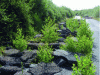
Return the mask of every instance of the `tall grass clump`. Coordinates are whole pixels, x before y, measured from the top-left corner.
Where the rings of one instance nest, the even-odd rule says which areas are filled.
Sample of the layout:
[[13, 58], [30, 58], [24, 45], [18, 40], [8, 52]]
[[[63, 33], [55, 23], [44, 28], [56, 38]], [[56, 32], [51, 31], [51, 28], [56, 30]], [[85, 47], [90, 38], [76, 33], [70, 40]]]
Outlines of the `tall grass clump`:
[[96, 66], [93, 66], [92, 62], [93, 64], [93, 61], [91, 61], [92, 54], [91, 53], [86, 56], [81, 56], [79, 61], [78, 56], [76, 53], [74, 56], [74, 58], [75, 56], [78, 63], [78, 66], [76, 68], [74, 63], [72, 67], [73, 71], [72, 75], [95, 75], [95, 70], [96, 72], [95, 68], [96, 70]]
[[46, 21], [47, 22], [46, 25], [44, 25], [42, 30], [41, 30], [43, 34], [43, 36], [41, 40], [43, 42], [51, 43], [55, 43], [59, 38], [62, 38], [58, 36], [60, 34], [56, 32], [56, 27], [57, 29], [56, 25], [53, 25], [54, 21], [53, 23], [51, 19], [50, 21], [48, 22], [48, 20], [51, 18], [49, 16], [47, 21], [47, 18]]
[[24, 50], [27, 48], [27, 41], [23, 39], [25, 37], [21, 35], [23, 34], [21, 33], [22, 29], [17, 28], [19, 29], [17, 29], [18, 31], [16, 35], [16, 39], [14, 40], [13, 41], [13, 45], [22, 52]]

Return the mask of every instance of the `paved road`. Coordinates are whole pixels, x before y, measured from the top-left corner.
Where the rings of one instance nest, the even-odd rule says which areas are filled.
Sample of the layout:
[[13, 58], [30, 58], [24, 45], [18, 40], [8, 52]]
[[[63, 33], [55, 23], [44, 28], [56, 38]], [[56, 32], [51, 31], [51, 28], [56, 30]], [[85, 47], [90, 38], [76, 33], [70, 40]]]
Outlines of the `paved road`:
[[90, 24], [90, 28], [93, 32], [94, 31], [93, 39], [95, 36], [95, 39], [93, 45], [92, 51], [94, 52], [92, 58], [92, 62], [93, 60], [94, 66], [95, 64], [97, 68], [96, 71], [96, 75], [100, 75], [100, 39], [99, 41], [100, 35], [100, 22], [96, 20], [92, 19], [86, 19], [86, 22]]
[[[100, 57], [99, 52], [100, 54], [100, 47], [99, 49], [100, 43], [100, 39], [99, 41], [100, 35], [100, 22], [97, 21], [92, 19], [86, 19], [86, 22], [90, 24], [90, 28], [93, 32], [94, 30], [93, 39], [95, 37], [92, 50], [94, 53], [92, 54], [92, 58], [93, 64], [97, 67], [95, 75], [100, 75], [100, 69], [99, 71], [100, 65], [100, 61], [99, 63]], [[61, 68], [64, 69], [60, 72], [56, 74], [53, 75], [72, 75], [72, 70], [70, 68], [68, 69]], [[78, 16], [77, 18], [79, 18]]]

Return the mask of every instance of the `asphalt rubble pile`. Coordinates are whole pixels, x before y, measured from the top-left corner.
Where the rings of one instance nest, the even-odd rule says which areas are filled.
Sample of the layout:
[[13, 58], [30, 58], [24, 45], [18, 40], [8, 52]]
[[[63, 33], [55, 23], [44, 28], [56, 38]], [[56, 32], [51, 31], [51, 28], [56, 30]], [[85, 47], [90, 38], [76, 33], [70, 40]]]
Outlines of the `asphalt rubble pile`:
[[[24, 75], [53, 75], [62, 71], [61, 67], [64, 68], [72, 70], [72, 68], [71, 68], [73, 63], [76, 64], [77, 67], [77, 62], [75, 58], [73, 59], [75, 53], [69, 52], [64, 50], [60, 50], [59, 46], [63, 44], [65, 44], [64, 41], [68, 35], [69, 36], [71, 33], [74, 37], [71, 38], [75, 41], [78, 41], [76, 37], [74, 36], [77, 36], [77, 31], [72, 32], [67, 28], [66, 27], [66, 23], [64, 22], [59, 24], [59, 29], [61, 30], [56, 31], [62, 34], [59, 36], [64, 37], [57, 40], [59, 41], [56, 43], [49, 43], [49, 46], [52, 46], [53, 50], [52, 56], [54, 56], [53, 60], [52, 58], [53, 62], [54, 63], [47, 63], [47, 64], [43, 62], [38, 63], [38, 59], [35, 57], [37, 56], [38, 46], [39, 44], [44, 45], [44, 43], [35, 42], [33, 41], [28, 41], [31, 43], [27, 44], [29, 48], [30, 46], [32, 50], [33, 51], [29, 51], [27, 50], [28, 48], [26, 49], [22, 52], [19, 51], [21, 50], [13, 49], [10, 47], [6, 47], [6, 49], [4, 55], [5, 56], [0, 56], [0, 65], [1, 63], [2, 67], [0, 67], [0, 75], [21, 75], [21, 74]], [[36, 38], [44, 35], [41, 34], [38, 34], [33, 38]], [[23, 62], [23, 74], [22, 74], [22, 70], [21, 66], [22, 68], [21, 62]], [[64, 27], [62, 30], [60, 27], [62, 24]], [[81, 55], [83, 54], [77, 53], [80, 58], [80, 54]], [[12, 44], [11, 42], [7, 42], [7, 43]], [[33, 62], [32, 63], [32, 64], [29, 63]], [[35, 60], [36, 59], [36, 62]]]

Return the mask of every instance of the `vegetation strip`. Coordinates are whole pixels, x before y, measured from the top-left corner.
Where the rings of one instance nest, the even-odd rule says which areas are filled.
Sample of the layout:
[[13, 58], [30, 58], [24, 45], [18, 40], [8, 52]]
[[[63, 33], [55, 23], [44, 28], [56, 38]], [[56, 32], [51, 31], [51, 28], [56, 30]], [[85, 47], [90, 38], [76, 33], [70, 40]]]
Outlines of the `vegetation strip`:
[[[76, 68], [74, 63], [73, 65], [73, 74], [71, 75], [81, 74], [79, 73], [84, 74], [94, 74], [95, 70], [93, 70], [93, 63], [92, 65], [91, 58], [88, 56], [91, 56], [93, 44], [94, 39], [91, 38], [93, 34], [93, 32], [91, 32], [88, 28], [88, 24], [85, 22], [81, 20], [81, 22], [80, 20], [81, 24], [80, 27], [77, 20], [70, 19], [65, 23], [67, 23], [67, 27], [72, 31], [76, 30], [78, 31], [77, 34], [78, 42], [72, 42], [74, 41], [70, 39], [71, 35], [68, 37], [66, 37], [65, 43], [69, 45], [66, 48], [66, 45], [62, 45], [60, 48], [60, 49], [67, 50], [71, 52], [77, 52], [82, 53], [87, 55], [87, 59], [86, 57], [82, 57], [81, 60], [79, 60], [77, 59], [77, 55], [75, 55], [76, 58], [78, 63], [78, 67]], [[52, 50], [49, 46], [48, 48], [48, 43], [52, 43], [56, 41], [58, 38], [58, 34], [57, 32], [55, 32], [55, 25], [51, 26], [53, 24], [48, 23], [50, 24], [44, 25], [47, 27], [44, 27], [43, 31], [42, 29], [42, 32], [44, 36], [43, 38], [42, 36], [41, 42], [45, 42], [45, 46], [40, 46], [40, 48], [38, 48], [39, 52], [37, 57], [40, 59], [40, 62], [50, 63], [52, 58], [53, 58], [50, 53], [51, 50], [52, 52]], [[16, 40], [13, 40], [13, 42], [16, 48], [20, 50], [21, 52], [27, 48], [27, 42], [25, 42], [23, 38], [25, 37], [23, 35], [22, 37], [21, 30], [22, 29], [18, 29], [18, 31], [17, 35]], [[53, 35], [56, 35], [56, 34], [57, 33], [57, 34], [57, 36], [53, 37], [55, 36]], [[88, 64], [90, 64], [91, 62], [91, 65]]]

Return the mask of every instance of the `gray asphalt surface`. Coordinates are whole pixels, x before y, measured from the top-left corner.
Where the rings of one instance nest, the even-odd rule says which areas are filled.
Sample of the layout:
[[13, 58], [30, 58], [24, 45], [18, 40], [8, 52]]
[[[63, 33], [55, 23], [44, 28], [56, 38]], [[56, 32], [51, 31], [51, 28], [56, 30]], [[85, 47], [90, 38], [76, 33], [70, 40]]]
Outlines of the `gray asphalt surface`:
[[[94, 30], [94, 33], [92, 37], [94, 38], [95, 37], [92, 50], [94, 53], [92, 55], [92, 59], [94, 66], [98, 67], [97, 68], [95, 74], [96, 75], [100, 75], [100, 71], [99, 67], [100, 69], [100, 64], [99, 59], [100, 61], [100, 54], [99, 56], [100, 51], [100, 47], [99, 49], [100, 43], [100, 39], [99, 41], [100, 35], [100, 22], [93, 19], [86, 19], [86, 22], [90, 24], [90, 28], [93, 32]], [[60, 72], [53, 75], [72, 75], [73, 70], [72, 70], [69, 68], [70, 69], [66, 68], [68, 69], [62, 68], [63, 70]]]
[[94, 30], [94, 35], [92, 36], [96, 38], [95, 39], [93, 45], [92, 51], [94, 52], [92, 56], [92, 60], [94, 64], [94, 66], [95, 64], [97, 68], [96, 71], [96, 75], [100, 75], [100, 64], [99, 66], [100, 62], [100, 54], [99, 56], [100, 52], [100, 39], [99, 41], [100, 35], [100, 22], [96, 20], [92, 19], [86, 19], [86, 22], [90, 24], [90, 27], [93, 32]]

